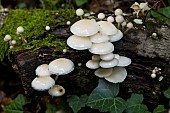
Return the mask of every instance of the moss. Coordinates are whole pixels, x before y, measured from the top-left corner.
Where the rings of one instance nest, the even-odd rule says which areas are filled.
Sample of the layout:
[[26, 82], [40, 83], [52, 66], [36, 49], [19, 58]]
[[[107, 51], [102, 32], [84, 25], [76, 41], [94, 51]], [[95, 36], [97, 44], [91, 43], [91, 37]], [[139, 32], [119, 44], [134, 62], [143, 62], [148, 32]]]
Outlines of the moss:
[[[31, 49], [38, 49], [39, 47], [46, 46], [56, 46], [57, 50], [59, 50], [63, 48], [66, 48], [66, 43], [62, 43], [63, 41], [65, 42], [65, 40], [61, 39], [59, 39], [54, 35], [49, 34], [48, 31], [45, 30], [45, 26], [49, 25], [52, 31], [54, 29], [56, 25], [64, 25], [66, 20], [69, 20], [74, 17], [75, 13], [74, 12], [76, 11], [67, 9], [51, 10], [44, 10], [40, 9], [28, 10], [22, 10], [18, 9], [20, 10], [11, 10], [5, 21], [3, 26], [1, 27], [0, 36], [1, 36], [0, 41], [0, 61], [3, 61], [4, 57], [8, 55], [9, 52], [8, 51], [9, 46], [8, 43], [4, 42], [3, 39], [4, 38], [6, 34], [8, 34], [12, 36], [12, 39], [14, 39], [17, 41], [17, 45], [15, 49], [10, 49], [10, 52], [15, 52], [20, 50]], [[25, 39], [26, 39], [28, 43], [24, 45], [22, 45], [20, 44], [19, 35], [16, 34], [16, 30], [18, 26], [22, 26], [24, 27], [24, 31], [23, 35]]]

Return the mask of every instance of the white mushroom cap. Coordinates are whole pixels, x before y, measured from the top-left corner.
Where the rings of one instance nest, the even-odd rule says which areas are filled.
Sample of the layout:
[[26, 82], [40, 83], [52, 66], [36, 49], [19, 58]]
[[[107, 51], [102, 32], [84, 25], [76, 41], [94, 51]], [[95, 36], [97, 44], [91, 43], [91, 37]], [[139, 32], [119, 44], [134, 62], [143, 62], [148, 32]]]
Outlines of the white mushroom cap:
[[76, 10], [76, 15], [78, 16], [82, 16], [84, 13], [83, 9], [80, 8]]
[[126, 26], [127, 22], [126, 24], [126, 21], [125, 21], [121, 23], [121, 26], [124, 26], [122, 27]]
[[109, 76], [104, 78], [108, 81], [114, 83], [118, 83], [123, 82], [127, 75], [127, 72], [125, 68], [121, 67], [114, 67], [112, 71], [112, 74]]
[[123, 38], [123, 34], [119, 29], [117, 33], [118, 34], [108, 36], [110, 37], [110, 42], [115, 42]]
[[122, 23], [124, 21], [124, 17], [121, 15], [117, 15], [115, 19], [117, 23]]
[[46, 26], [45, 28], [48, 32], [50, 30], [50, 26]]
[[124, 12], [120, 9], [116, 9], [115, 12], [116, 17], [118, 15], [122, 15], [123, 13]]
[[65, 90], [62, 86], [58, 85], [55, 85], [49, 89], [48, 92], [51, 96], [58, 96], [56, 97], [61, 96], [65, 94]]
[[130, 22], [128, 23], [127, 24], [128, 29], [129, 28], [133, 28], [133, 24]]
[[86, 63], [86, 67], [87, 67], [91, 69], [95, 69], [99, 68], [99, 61], [96, 61], [90, 60]]
[[76, 22], [71, 26], [70, 30], [74, 35], [81, 36], [90, 36], [95, 34], [99, 31], [100, 27], [99, 26], [95, 21], [86, 19], [81, 19], [83, 20], [80, 20]]
[[38, 66], [35, 71], [36, 75], [41, 76], [50, 76], [51, 74], [48, 69], [48, 64], [43, 64], [39, 66]]
[[112, 72], [113, 69], [111, 68], [101, 68], [97, 69], [94, 73], [95, 75], [101, 78], [110, 76]]
[[114, 58], [114, 54], [113, 53], [110, 53], [106, 54], [100, 55], [100, 58], [103, 60], [107, 60], [105, 61], [112, 60]]
[[99, 61], [100, 60], [100, 56], [98, 55], [93, 55], [92, 58], [93, 61]]
[[109, 16], [107, 19], [107, 21], [112, 23], [113, 21], [114, 23], [114, 19], [113, 16]]
[[16, 40], [12, 40], [11, 43], [11, 44], [15, 45], [16, 44]]
[[5, 35], [4, 40], [4, 41], [8, 41], [11, 40], [11, 36], [9, 35]]
[[24, 28], [21, 26], [20, 25], [17, 29], [18, 34], [19, 33], [23, 33], [24, 32]]
[[90, 37], [83, 37], [85, 36], [82, 37], [74, 35], [70, 36], [67, 40], [67, 45], [72, 48], [78, 50], [83, 50], [91, 48], [92, 44], [92, 43], [89, 38]]
[[47, 90], [55, 84], [55, 80], [49, 76], [46, 76], [42, 77], [37, 77], [32, 81], [31, 85], [35, 90], [42, 91]]
[[105, 14], [103, 13], [99, 13], [98, 15], [98, 19], [104, 19], [105, 18]]
[[104, 68], [110, 68], [114, 67], [118, 65], [118, 60], [115, 58], [109, 61], [105, 61], [105, 60], [100, 61], [99, 65]]
[[127, 57], [121, 56], [120, 56], [118, 60], [119, 62], [117, 66], [123, 66], [121, 67], [127, 66], [131, 64], [131, 59]]
[[110, 42], [103, 42], [101, 43], [93, 43], [91, 48], [89, 50], [91, 53], [96, 54], [106, 54], [110, 53], [114, 51], [114, 45]]
[[53, 61], [49, 63], [49, 70], [51, 74], [60, 75], [64, 75], [69, 73], [74, 70], [74, 64], [71, 60], [64, 58], [58, 58], [60, 59], [53, 60]]
[[96, 22], [100, 25], [100, 33], [102, 33], [104, 35], [111, 35], [116, 34], [118, 30], [117, 29], [112, 23], [105, 21], [98, 21], [100, 22]]
[[101, 34], [102, 33], [97, 33], [94, 35], [90, 36], [90, 38], [91, 42], [95, 43], [108, 42], [109, 38], [110, 40], [109, 36]]

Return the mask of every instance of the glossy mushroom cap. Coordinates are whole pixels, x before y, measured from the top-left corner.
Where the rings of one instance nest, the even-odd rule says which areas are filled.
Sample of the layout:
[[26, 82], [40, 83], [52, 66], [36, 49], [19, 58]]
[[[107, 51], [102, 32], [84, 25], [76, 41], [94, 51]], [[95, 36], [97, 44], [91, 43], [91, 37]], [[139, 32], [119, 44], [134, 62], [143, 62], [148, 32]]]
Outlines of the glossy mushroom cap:
[[58, 85], [55, 85], [49, 89], [48, 92], [51, 96], [57, 96], [55, 97], [61, 96], [65, 94], [65, 90], [62, 86]]
[[108, 42], [109, 38], [110, 40], [109, 36], [101, 34], [102, 33], [97, 33], [94, 35], [90, 36], [90, 38], [91, 42], [95, 43]]
[[99, 61], [96, 61], [90, 60], [86, 63], [86, 67], [87, 67], [91, 69], [95, 69], [99, 68]]
[[104, 68], [110, 68], [114, 67], [118, 65], [118, 60], [115, 58], [111, 59], [113, 60], [106, 61], [104, 60], [100, 61], [99, 65]]
[[71, 60], [64, 58], [61, 58], [54, 60], [51, 62], [50, 62], [49, 66], [49, 70], [51, 74], [60, 75], [65, 75], [69, 73], [74, 70], [74, 64]]
[[110, 53], [114, 51], [114, 45], [110, 42], [103, 42], [101, 43], [93, 43], [91, 48], [89, 50], [91, 53], [96, 54], [106, 54]]
[[123, 82], [127, 75], [127, 72], [125, 68], [121, 67], [114, 67], [112, 71], [112, 74], [109, 76], [104, 78], [108, 81], [114, 83], [118, 83]]
[[92, 46], [92, 42], [90, 41], [89, 37], [82, 37], [74, 35], [70, 36], [67, 40], [67, 45], [72, 48], [78, 50], [83, 50], [88, 49]]
[[48, 64], [43, 64], [39, 66], [38, 66], [35, 71], [36, 75], [39, 76], [50, 76], [51, 74], [48, 69]]
[[99, 26], [95, 21], [87, 19], [84, 19], [80, 20], [76, 22], [71, 26], [70, 30], [74, 35], [81, 36], [90, 36], [95, 34], [99, 31], [100, 27]]
[[113, 69], [111, 68], [100, 68], [96, 70], [94, 74], [99, 77], [101, 78], [110, 76], [112, 72]]
[[55, 80], [49, 76], [43, 76], [45, 77], [40, 76], [42, 77], [37, 77], [32, 81], [31, 85], [35, 90], [42, 91], [47, 90], [55, 84]]
[[118, 60], [119, 62], [117, 66], [121, 66], [122, 67], [127, 66], [131, 64], [131, 59], [127, 57], [121, 56], [120, 56]]
[[113, 59], [115, 55], [113, 53], [110, 53], [106, 54], [100, 55], [100, 58], [103, 60], [107, 60], [105, 61], [112, 60]]
[[100, 22], [96, 22], [100, 25], [100, 33], [102, 33], [104, 35], [111, 35], [116, 34], [118, 30], [117, 29], [112, 23], [105, 21], [98, 21]]

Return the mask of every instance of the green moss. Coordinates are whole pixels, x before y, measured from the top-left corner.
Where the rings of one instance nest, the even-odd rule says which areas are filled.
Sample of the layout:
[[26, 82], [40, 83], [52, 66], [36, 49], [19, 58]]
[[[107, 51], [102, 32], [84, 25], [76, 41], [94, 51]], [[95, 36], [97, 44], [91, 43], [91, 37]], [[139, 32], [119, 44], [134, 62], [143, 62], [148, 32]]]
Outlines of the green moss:
[[[9, 46], [8, 43], [3, 41], [3, 37], [4, 38], [6, 34], [8, 34], [12, 36], [12, 39], [14, 39], [17, 41], [17, 45], [16, 48], [12, 49], [10, 49], [10, 52], [15, 52], [20, 50], [31, 49], [37, 49], [43, 46], [56, 46], [57, 50], [59, 50], [63, 48], [67, 48], [66, 45], [65, 40], [61, 39], [59, 39], [54, 35], [49, 34], [48, 31], [45, 30], [45, 26], [49, 25], [51, 29], [54, 29], [56, 25], [60, 24], [61, 25], [65, 24], [66, 21], [69, 20], [74, 17], [75, 13], [74, 12], [76, 11], [72, 10], [67, 10], [63, 9], [55, 10], [43, 10], [37, 9], [35, 10], [11, 10], [5, 21], [3, 26], [1, 27], [0, 34], [0, 61], [3, 61], [4, 57], [8, 55], [9, 52], [8, 51]], [[19, 35], [16, 34], [16, 30], [18, 26], [22, 26], [24, 27], [24, 31], [23, 35], [25, 39], [26, 39], [28, 43], [24, 45], [22, 45], [20, 44]]]

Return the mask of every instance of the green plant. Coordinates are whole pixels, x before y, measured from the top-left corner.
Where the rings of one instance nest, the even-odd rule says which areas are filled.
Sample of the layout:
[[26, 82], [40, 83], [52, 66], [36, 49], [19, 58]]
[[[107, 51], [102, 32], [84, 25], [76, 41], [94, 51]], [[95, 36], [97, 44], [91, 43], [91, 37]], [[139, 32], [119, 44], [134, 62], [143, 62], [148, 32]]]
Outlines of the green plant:
[[76, 2], [76, 4], [78, 7], [83, 5], [87, 3], [89, 1], [87, 0], [75, 0]]

